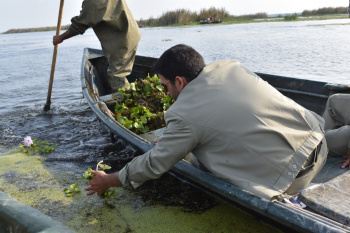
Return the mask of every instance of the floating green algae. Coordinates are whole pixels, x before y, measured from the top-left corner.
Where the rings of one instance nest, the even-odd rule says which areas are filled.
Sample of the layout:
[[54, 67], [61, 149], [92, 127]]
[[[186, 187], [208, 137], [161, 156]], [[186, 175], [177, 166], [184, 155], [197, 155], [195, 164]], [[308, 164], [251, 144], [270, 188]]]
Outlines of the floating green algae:
[[[87, 181], [81, 178], [81, 172], [64, 168], [70, 167], [66, 161], [44, 162], [45, 157], [25, 155], [14, 150], [0, 153], [0, 190], [8, 194], [18, 201], [34, 207], [54, 219], [59, 221], [77, 233], [102, 232], [187, 232], [278, 232], [278, 230], [235, 207], [189, 186], [168, 175], [164, 176], [157, 180], [148, 182], [135, 190], [124, 188], [114, 188], [117, 194], [108, 201], [97, 196], [86, 196], [83, 188], [88, 186]], [[73, 183], [78, 183], [82, 190], [81, 194], [77, 193], [72, 197], [66, 197], [63, 190]], [[82, 166], [82, 170], [87, 168]]]

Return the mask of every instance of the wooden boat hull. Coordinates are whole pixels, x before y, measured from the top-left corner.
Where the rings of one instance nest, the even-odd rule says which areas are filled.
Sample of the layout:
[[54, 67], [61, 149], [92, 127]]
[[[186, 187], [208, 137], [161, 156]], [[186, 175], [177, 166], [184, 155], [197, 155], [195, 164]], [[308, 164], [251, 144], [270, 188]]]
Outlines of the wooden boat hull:
[[[274, 202], [261, 198], [225, 181], [219, 179], [208, 173], [202, 171], [196, 168], [184, 161], [180, 161], [173, 167], [169, 173], [181, 179], [185, 180], [191, 184], [231, 203], [242, 207], [247, 210], [254, 212], [281, 225], [299, 232], [348, 232], [350, 228], [342, 224], [314, 213], [278, 202]], [[154, 146], [154, 141], [163, 134], [161, 129], [146, 135], [138, 136], [125, 128], [117, 122], [114, 119], [108, 112], [108, 104], [113, 98], [102, 96], [98, 96], [99, 89], [103, 89], [99, 84], [106, 72], [107, 63], [100, 50], [85, 48], [83, 57], [81, 81], [84, 95], [88, 103], [99, 119], [109, 128], [112, 133], [117, 135], [125, 140], [141, 153], [148, 151]], [[305, 107], [321, 115], [324, 111], [325, 105], [329, 95], [338, 92], [349, 93], [350, 89], [348, 85], [333, 85], [322, 82], [284, 77], [273, 75], [257, 73], [259, 76], [272, 85], [285, 95]], [[145, 57], [137, 56], [134, 65], [132, 74], [128, 78], [130, 82], [140, 77], [145, 77], [148, 73], [152, 74], [151, 67], [158, 59]]]

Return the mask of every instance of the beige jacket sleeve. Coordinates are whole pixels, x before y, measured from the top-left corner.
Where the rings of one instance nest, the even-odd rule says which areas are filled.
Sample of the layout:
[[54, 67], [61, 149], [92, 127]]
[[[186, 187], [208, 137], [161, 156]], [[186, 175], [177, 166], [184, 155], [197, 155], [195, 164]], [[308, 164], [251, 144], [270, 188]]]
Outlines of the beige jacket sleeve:
[[193, 134], [191, 129], [187, 123], [174, 113], [166, 112], [167, 128], [153, 149], [140, 156], [136, 157], [123, 168], [119, 173], [119, 177], [124, 186], [128, 186], [130, 184], [135, 188], [139, 186], [146, 181], [152, 179], [156, 179], [172, 168], [172, 166], [184, 158], [197, 145], [197, 141]]

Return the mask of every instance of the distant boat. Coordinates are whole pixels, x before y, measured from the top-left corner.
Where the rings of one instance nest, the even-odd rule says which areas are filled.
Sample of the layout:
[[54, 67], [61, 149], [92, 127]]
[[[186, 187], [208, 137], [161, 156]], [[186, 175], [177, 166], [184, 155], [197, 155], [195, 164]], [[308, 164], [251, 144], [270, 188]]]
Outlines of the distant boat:
[[[290, 229], [296, 232], [350, 232], [350, 227], [349, 205], [343, 203], [349, 199], [350, 187], [350, 174], [345, 172], [349, 169], [341, 169], [339, 165], [344, 159], [334, 157], [328, 159], [322, 171], [312, 182], [316, 184], [314, 189], [307, 190], [298, 196], [308, 207], [304, 209], [296, 207], [292, 202], [275, 202], [259, 197], [232, 184], [196, 168], [184, 160], [176, 163], [169, 173], [234, 205], [253, 212], [274, 223], [271, 223], [283, 229]], [[141, 153], [148, 151], [155, 145], [155, 140], [161, 137], [164, 127], [143, 135], [137, 135], [126, 128], [114, 119], [112, 111], [116, 102], [112, 94], [106, 94], [102, 84], [107, 73], [108, 63], [101, 50], [85, 48], [83, 58], [81, 80], [83, 95], [98, 118], [105, 124], [113, 134], [125, 140]], [[350, 85], [330, 84], [322, 82], [266, 74], [255, 73], [276, 88], [282, 93], [299, 104], [321, 115], [324, 111], [326, 102], [329, 96], [334, 93], [350, 93]], [[136, 56], [132, 73], [127, 77], [130, 82], [153, 73], [151, 68], [157, 60], [156, 58]], [[335, 204], [338, 200], [342, 204]]]
[[206, 24], [217, 23], [221, 23], [223, 22], [219, 19], [220, 20], [212, 20], [208, 19], [210, 20], [200, 20], [200, 24]]

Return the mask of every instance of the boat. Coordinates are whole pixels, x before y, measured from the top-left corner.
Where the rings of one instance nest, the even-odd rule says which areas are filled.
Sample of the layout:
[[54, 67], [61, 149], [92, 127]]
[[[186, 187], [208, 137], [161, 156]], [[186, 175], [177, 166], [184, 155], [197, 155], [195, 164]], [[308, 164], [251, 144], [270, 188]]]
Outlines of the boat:
[[14, 199], [6, 193], [0, 191], [0, 232], [12, 232], [35, 233], [39, 232], [62, 233], [74, 233], [74, 232], [58, 221], [54, 220], [33, 207], [24, 204]]
[[[345, 194], [349, 192], [349, 183], [341, 187], [345, 193], [339, 194], [339, 184], [346, 181], [349, 176], [348, 169], [341, 169], [340, 165], [344, 159], [335, 157], [328, 159], [320, 174], [312, 181], [312, 185], [296, 197], [308, 206], [304, 208], [299, 208], [298, 203], [294, 204], [288, 200], [284, 203], [261, 198], [245, 190], [196, 168], [184, 160], [177, 163], [168, 173], [188, 183], [247, 211], [256, 214], [273, 225], [285, 230], [292, 230], [298, 232], [350, 232], [350, 215], [348, 211], [350, 205], [340, 205], [333, 202], [349, 199]], [[82, 61], [81, 76], [82, 92], [88, 104], [99, 119], [110, 129], [112, 139], [115, 135], [123, 139], [141, 153], [148, 151], [155, 145], [155, 141], [161, 136], [164, 128], [141, 135], [136, 135], [115, 120], [111, 112], [116, 101], [114, 94], [109, 94], [105, 92], [102, 84], [107, 74], [108, 61], [103, 55], [101, 50], [85, 48]], [[259, 73], [255, 73], [286, 96], [292, 99], [299, 104], [321, 115], [325, 109], [325, 105], [329, 96], [335, 93], [350, 93], [350, 85], [342, 84], [332, 84], [323, 82]], [[157, 60], [156, 58], [136, 56], [132, 72], [127, 78], [132, 82], [139, 78], [152, 74], [152, 67]], [[337, 185], [332, 185], [335, 181]]]
[[220, 20], [209, 20], [211, 19], [207, 20], [206, 19], [204, 20], [200, 20], [200, 24], [209, 24], [213, 23], [216, 24], [221, 23], [223, 22], [219, 19]]

